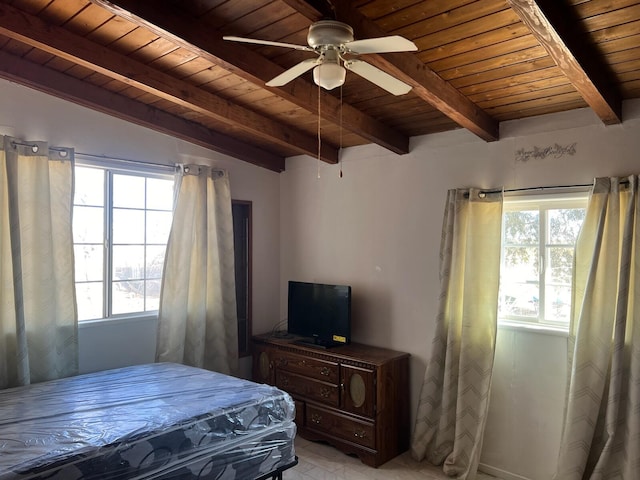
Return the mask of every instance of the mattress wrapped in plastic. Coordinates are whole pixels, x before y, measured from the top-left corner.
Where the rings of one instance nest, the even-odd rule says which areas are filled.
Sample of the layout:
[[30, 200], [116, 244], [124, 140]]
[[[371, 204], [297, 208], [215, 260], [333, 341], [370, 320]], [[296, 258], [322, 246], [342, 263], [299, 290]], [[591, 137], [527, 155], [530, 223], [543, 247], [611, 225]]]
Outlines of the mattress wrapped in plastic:
[[286, 393], [273, 387], [187, 366], [166, 363], [136, 366], [84, 375], [0, 391], [0, 480], [29, 479], [65, 480], [108, 479], [255, 479], [296, 462], [293, 441], [295, 436], [294, 403]]

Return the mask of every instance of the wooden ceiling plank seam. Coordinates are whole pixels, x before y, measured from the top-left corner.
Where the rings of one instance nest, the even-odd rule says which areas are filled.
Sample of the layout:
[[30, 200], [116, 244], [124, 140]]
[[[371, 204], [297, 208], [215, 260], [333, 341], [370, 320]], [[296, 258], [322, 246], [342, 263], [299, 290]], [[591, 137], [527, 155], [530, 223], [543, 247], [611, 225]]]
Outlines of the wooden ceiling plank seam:
[[[288, 6], [279, 1], [271, 2], [252, 11], [232, 22], [227, 23], [220, 31], [226, 33], [232, 34], [238, 31], [248, 32], [245, 34], [249, 36], [254, 36], [255, 32], [266, 27], [271, 24], [271, 18], [281, 18], [284, 16], [289, 16], [295, 12]], [[262, 38], [257, 35], [256, 38]]]
[[[445, 5], [441, 2], [414, 2], [410, 5], [405, 6], [401, 8], [396, 8], [387, 13], [380, 9], [381, 3], [376, 3], [377, 10], [373, 8], [359, 8], [360, 13], [373, 21], [381, 28], [388, 32], [395, 32], [407, 24], [420, 22], [437, 17], [441, 18], [449, 12], [453, 10], [475, 2], [477, 0], [448, 0]], [[394, 6], [397, 2], [391, 2]]]
[[423, 62], [429, 64], [432, 62], [445, 59], [453, 55], [464, 54], [472, 52], [478, 49], [490, 47], [503, 42], [505, 37], [512, 39], [525, 36], [531, 36], [531, 32], [522, 22], [518, 22], [492, 29], [482, 33], [454, 42], [444, 45], [440, 45], [427, 49], [422, 49], [415, 55]]
[[632, 18], [637, 18], [640, 13], [640, 4], [635, 4], [635, 5], [617, 9], [612, 9], [600, 14], [590, 17], [582, 19], [585, 31], [589, 32], [603, 29], [612, 26], [627, 23]]
[[65, 1], [53, 0], [46, 7], [39, 11], [36, 15], [46, 18], [48, 22], [56, 25], [61, 26], [80, 13], [87, 7], [88, 3], [84, 0], [73, 0]]
[[547, 51], [539, 45], [527, 49], [523, 50], [485, 60], [479, 61], [475, 63], [436, 72], [445, 80], [448, 81], [458, 78], [476, 74], [480, 74], [509, 66], [513, 66], [522, 63], [526, 63], [549, 56]]
[[514, 85], [503, 86], [499, 88], [487, 89], [477, 89], [467, 91], [461, 90], [467, 96], [476, 103], [489, 99], [496, 99], [524, 92], [528, 92], [550, 87], [555, 87], [561, 85], [571, 85], [567, 78], [563, 74], [558, 76], [529, 82], [519, 82]]
[[231, 23], [263, 6], [268, 0], [253, 0], [249, 2], [245, 0], [230, 0], [221, 4], [200, 17], [202, 21], [216, 30], [223, 28], [227, 24]]
[[[36, 17], [31, 17], [7, 5], [0, 5], [0, 31], [7, 36], [12, 36], [21, 41], [97, 71], [140, 89], [195, 109], [224, 123], [232, 122], [256, 135], [284, 145], [293, 145], [302, 153], [314, 156], [318, 154], [317, 139], [291, 128], [275, 125], [273, 121], [246, 108], [233, 104], [216, 96], [198, 89], [167, 74], [153, 70], [139, 62], [116, 53], [105, 47], [58, 27], [47, 25]], [[328, 163], [337, 163], [338, 151], [323, 145], [319, 156]]]
[[179, 47], [175, 45], [170, 44], [163, 39], [156, 37], [156, 39], [143, 47], [131, 53], [129, 56], [148, 65], [156, 61], [160, 58], [172, 52], [176, 51]]
[[504, 27], [517, 23], [519, 23], [519, 19], [512, 9], [507, 8], [496, 13], [452, 27], [448, 29], [434, 33], [431, 33], [412, 39], [417, 46], [421, 50], [436, 46], [449, 44], [485, 33], [489, 26], [493, 29]]
[[533, 91], [524, 92], [506, 96], [479, 101], [478, 104], [487, 110], [498, 106], [519, 104], [526, 101], [544, 98], [551, 98], [563, 94], [575, 92], [575, 90], [571, 84], [566, 84], [552, 87], [540, 88]]
[[[182, 47], [208, 59], [214, 64], [218, 64], [248, 81], [261, 85], [283, 72], [283, 68], [245, 47], [223, 40], [208, 29], [203, 29], [181, 13], [172, 11], [169, 15], [164, 5], [154, 5], [150, 8], [132, 0], [91, 0], [91, 1], [150, 29], [162, 37], [170, 39]], [[321, 91], [322, 114], [325, 119], [339, 124], [341, 118], [343, 127], [398, 154], [409, 153], [409, 138], [346, 104], [342, 105], [338, 99], [327, 92]], [[318, 114], [317, 87], [301, 78], [299, 78], [282, 87], [272, 88], [271, 91], [314, 114]]]
[[[477, 25], [481, 25], [484, 23], [492, 25], [494, 17], [491, 16], [509, 10], [504, 1], [505, 0], [481, 0], [475, 2], [450, 9], [433, 17], [420, 20], [398, 28], [389, 31], [389, 33], [400, 35], [413, 40], [423, 37], [425, 31], [435, 37], [439, 34], [445, 35], [461, 29], [469, 32], [470, 36], [475, 30]], [[486, 26], [479, 26], [483, 31], [486, 30]]]
[[[85, 7], [69, 18], [65, 22], [57, 25], [63, 27], [81, 36], [86, 36], [90, 34], [98, 28], [102, 27], [106, 23], [110, 21], [114, 16], [108, 12], [101, 11], [94, 5], [87, 2]], [[48, 21], [46, 17], [40, 16], [38, 17], [43, 18]]]
[[256, 38], [275, 41], [279, 41], [285, 43], [297, 43], [300, 38], [306, 38], [306, 33], [308, 29], [308, 24], [306, 20], [296, 12], [292, 12], [289, 16], [276, 19], [271, 19], [271, 23], [246, 35]]
[[640, 20], [636, 20], [624, 24], [616, 25], [599, 30], [590, 32], [589, 36], [596, 45], [637, 35], [640, 30]]
[[121, 119], [189, 142], [220, 153], [278, 172], [285, 171], [284, 158], [221, 134], [192, 122], [188, 122], [174, 116], [106, 90], [73, 78], [61, 73], [50, 70], [4, 52], [0, 52], [0, 76], [3, 78]]
[[576, 37], [575, 30], [579, 23], [568, 8], [563, 8], [559, 0], [507, 0], [509, 4], [549, 53], [559, 67], [570, 80], [584, 99], [606, 125], [622, 123], [622, 95], [615, 86], [615, 78], [597, 50], [585, 40], [584, 36]]
[[[538, 76], [540, 71], [544, 71], [549, 75], [556, 76], [561, 70], [549, 56], [531, 61], [503, 67], [503, 69], [493, 70], [479, 74], [475, 74], [464, 77], [457, 78], [451, 81], [451, 84], [460, 90], [470, 86], [486, 84], [490, 83], [498, 88], [503, 85], [505, 81], [509, 84], [519, 81], [526, 77]], [[552, 72], [548, 71], [551, 68], [556, 70]]]
[[[413, 92], [435, 107], [456, 122], [486, 141], [497, 141], [499, 137], [499, 130], [497, 122], [465, 97], [449, 83], [445, 81], [412, 54], [413, 53], [393, 53], [381, 55], [368, 55], [367, 58], [371, 63], [412, 86]], [[366, 38], [384, 36], [385, 32], [381, 31], [376, 25], [361, 14], [344, 3], [337, 3], [336, 10], [338, 16]]]
[[429, 67], [438, 72], [444, 71], [456, 67], [463, 67], [480, 61], [487, 60], [526, 50], [533, 47], [540, 45], [532, 35], [525, 36], [509, 39], [499, 43], [451, 56], [444, 59], [428, 63]]
[[589, 18], [598, 16], [609, 12], [613, 12], [640, 4], [637, 0], [615, 0], [615, 2], [586, 2], [579, 4], [573, 6], [577, 14], [581, 19], [585, 20]]
[[502, 121], [506, 121], [549, 114], [582, 108], [588, 108], [588, 106], [582, 97], [572, 99], [552, 105], [548, 105], [524, 107], [518, 110], [498, 108], [494, 109], [493, 114]]

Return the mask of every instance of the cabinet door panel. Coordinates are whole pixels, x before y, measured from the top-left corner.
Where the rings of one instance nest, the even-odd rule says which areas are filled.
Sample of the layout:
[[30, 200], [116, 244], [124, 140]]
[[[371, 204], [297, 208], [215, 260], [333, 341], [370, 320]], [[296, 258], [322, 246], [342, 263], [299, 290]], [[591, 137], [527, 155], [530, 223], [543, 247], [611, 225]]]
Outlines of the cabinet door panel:
[[259, 347], [254, 347], [253, 358], [253, 378], [256, 383], [264, 383], [272, 385], [275, 385], [275, 374], [273, 356], [274, 358], [274, 352], [272, 349]]
[[374, 370], [345, 365], [341, 365], [342, 391], [342, 398], [341, 407], [345, 410], [349, 412], [371, 417], [375, 416], [375, 399], [376, 395], [375, 374]]

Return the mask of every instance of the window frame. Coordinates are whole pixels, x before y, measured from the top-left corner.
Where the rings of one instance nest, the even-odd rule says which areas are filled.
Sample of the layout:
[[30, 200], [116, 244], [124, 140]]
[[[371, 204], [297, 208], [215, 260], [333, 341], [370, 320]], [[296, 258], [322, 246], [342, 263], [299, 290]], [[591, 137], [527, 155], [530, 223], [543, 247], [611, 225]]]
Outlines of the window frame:
[[[126, 175], [167, 180], [172, 180], [174, 184], [174, 196], [172, 203], [171, 215], [174, 211], [176, 190], [175, 167], [161, 164], [156, 165], [142, 162], [134, 164], [130, 162], [124, 165], [122, 161], [106, 158], [98, 160], [76, 158], [75, 167], [92, 168], [104, 171], [103, 216], [103, 234], [102, 245], [103, 251], [102, 266], [103, 270], [102, 279], [102, 316], [94, 318], [78, 319], [79, 323], [83, 323], [122, 320], [157, 316], [158, 310], [144, 310], [136, 312], [113, 313], [113, 231], [114, 209], [119, 207], [114, 207], [113, 196], [113, 175]], [[143, 245], [148, 246], [146, 237]], [[144, 212], [148, 211], [145, 204]], [[76, 285], [85, 282], [75, 282]], [[149, 244], [155, 246], [160, 244]], [[74, 198], [74, 207], [76, 206]]]
[[[537, 319], [530, 316], [500, 315], [500, 304], [501, 298], [498, 299], [498, 327], [503, 328], [530, 329], [544, 332], [566, 334], [569, 329], [569, 321], [556, 320], [545, 317], [545, 296], [548, 285], [546, 278], [546, 270], [550, 262], [550, 251], [552, 247], [558, 247], [563, 245], [550, 243], [548, 236], [549, 210], [583, 208], [586, 212], [589, 196], [589, 189], [585, 187], [549, 193], [532, 194], [531, 192], [510, 194], [505, 195], [503, 204], [500, 267], [500, 282], [503, 283], [502, 272], [504, 263], [505, 247], [505, 224], [506, 213], [516, 211], [535, 210], [539, 211], [538, 228], [538, 240], [537, 245], [539, 261], [538, 276], [539, 295], [538, 302], [539, 306]], [[573, 246], [575, 254], [575, 243]]]

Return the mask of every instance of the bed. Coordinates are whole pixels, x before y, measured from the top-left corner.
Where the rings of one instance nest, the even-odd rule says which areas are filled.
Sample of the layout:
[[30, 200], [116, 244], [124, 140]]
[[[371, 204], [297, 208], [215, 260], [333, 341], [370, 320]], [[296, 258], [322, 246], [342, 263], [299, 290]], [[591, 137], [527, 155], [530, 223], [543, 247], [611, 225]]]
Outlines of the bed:
[[286, 393], [273, 387], [178, 364], [158, 363], [99, 372], [0, 391], [0, 480], [178, 479], [185, 480], [282, 478], [282, 472], [296, 463], [293, 441], [295, 436], [294, 403]]

